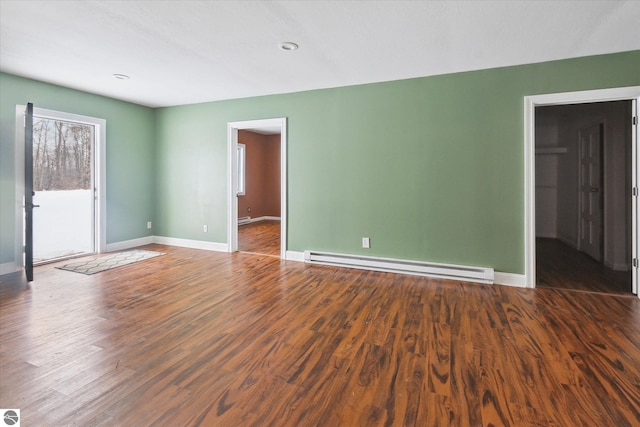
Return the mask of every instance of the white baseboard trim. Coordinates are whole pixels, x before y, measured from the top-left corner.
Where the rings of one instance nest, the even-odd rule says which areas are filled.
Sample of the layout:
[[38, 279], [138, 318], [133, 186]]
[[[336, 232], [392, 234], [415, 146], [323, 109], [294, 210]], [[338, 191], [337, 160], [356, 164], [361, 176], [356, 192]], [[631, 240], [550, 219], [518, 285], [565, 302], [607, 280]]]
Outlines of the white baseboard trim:
[[112, 243], [106, 245], [106, 252], [110, 252], [119, 251], [136, 247], [150, 244], [154, 243], [154, 236], [149, 236], [140, 238], [124, 241]]
[[557, 234], [553, 233], [539, 233], [541, 234], [536, 234], [536, 238], [544, 238], [553, 239], [557, 239]]
[[290, 251], [286, 251], [285, 258], [288, 261], [305, 262], [304, 252]]
[[20, 268], [15, 262], [10, 262], [8, 263], [4, 263], [0, 264], [0, 275], [14, 273], [21, 270], [21, 266]]
[[221, 252], [228, 252], [228, 244], [194, 240], [178, 238], [174, 238], [161, 236], [153, 236], [153, 243], [162, 244], [172, 246], [184, 247], [188, 248], [205, 250]]
[[559, 240], [572, 248], [577, 250], [577, 244], [575, 240], [563, 235], [558, 235], [557, 238]]
[[[222, 252], [228, 252], [228, 244], [185, 239], [160, 236], [151, 236], [147, 237], [109, 244], [107, 246], [107, 252], [116, 251], [154, 243], [182, 247]], [[499, 272], [494, 272], [494, 284], [526, 288], [526, 279], [524, 275]], [[305, 257], [304, 252], [292, 251], [286, 251], [286, 261], [305, 262]], [[14, 263], [0, 264], [0, 274], [12, 273], [19, 270]], [[259, 217], [262, 218], [276, 218], [274, 217]]]
[[280, 221], [281, 219], [280, 217], [272, 216], [260, 216], [262, 217], [251, 218], [249, 221], [249, 223], [251, 223], [268, 220], [276, 221]]
[[612, 263], [608, 261], [605, 261], [604, 264], [607, 267], [615, 271], [630, 271], [632, 266], [624, 263]]
[[505, 273], [496, 271], [494, 274], [494, 283], [500, 285], [512, 286], [517, 287], [526, 288], [526, 279], [525, 275], [509, 273]]

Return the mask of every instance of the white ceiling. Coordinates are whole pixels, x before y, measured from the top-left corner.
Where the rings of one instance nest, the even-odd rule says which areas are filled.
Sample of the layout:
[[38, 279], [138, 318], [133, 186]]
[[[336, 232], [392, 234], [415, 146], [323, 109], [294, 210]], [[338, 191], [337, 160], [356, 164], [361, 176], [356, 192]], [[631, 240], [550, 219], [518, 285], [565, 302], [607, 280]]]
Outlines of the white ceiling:
[[[154, 107], [176, 105], [400, 79], [640, 49], [640, 1], [218, 1], [24, 1], [0, 0], [0, 70], [6, 72]], [[281, 41], [293, 41], [301, 46], [297, 51], [285, 52], [277, 49]], [[113, 73], [128, 74], [132, 79], [123, 81], [112, 78]]]

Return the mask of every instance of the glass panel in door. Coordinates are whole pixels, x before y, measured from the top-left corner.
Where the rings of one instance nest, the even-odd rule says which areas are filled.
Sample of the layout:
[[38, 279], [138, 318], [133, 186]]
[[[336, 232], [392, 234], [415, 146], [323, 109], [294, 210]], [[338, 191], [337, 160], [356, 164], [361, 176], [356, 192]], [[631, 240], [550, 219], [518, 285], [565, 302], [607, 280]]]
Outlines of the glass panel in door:
[[95, 252], [94, 210], [95, 206], [94, 189], [94, 151], [95, 129], [93, 125], [36, 116], [33, 122], [33, 179], [34, 203], [40, 207], [35, 211], [33, 221], [34, 247], [34, 264]]

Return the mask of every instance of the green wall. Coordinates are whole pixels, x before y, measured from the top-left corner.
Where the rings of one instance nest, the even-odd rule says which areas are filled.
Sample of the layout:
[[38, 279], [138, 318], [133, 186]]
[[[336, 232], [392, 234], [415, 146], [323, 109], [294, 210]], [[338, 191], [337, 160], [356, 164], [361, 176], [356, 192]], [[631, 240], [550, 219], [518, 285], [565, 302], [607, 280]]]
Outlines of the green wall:
[[107, 211], [107, 244], [151, 235], [151, 230], [146, 230], [146, 221], [155, 220], [155, 111], [150, 108], [6, 74], [0, 72], [0, 264], [14, 262], [16, 244], [14, 235], [15, 219], [15, 107], [31, 102], [37, 107], [106, 119], [107, 125], [106, 157], [107, 171], [106, 203]]
[[[524, 141], [523, 97], [527, 95], [640, 85], [640, 51], [373, 84], [158, 109], [157, 121], [158, 190], [157, 201], [158, 235], [226, 243], [226, 148], [226, 122], [287, 116], [289, 138], [288, 249], [295, 251], [310, 249], [492, 267], [503, 272], [524, 274]], [[371, 237], [372, 249], [360, 248], [363, 235]], [[209, 224], [209, 233], [202, 233], [202, 224]]]
[[[288, 250], [299, 251], [311, 249], [493, 267], [499, 272], [524, 273], [524, 146], [523, 97], [528, 95], [640, 85], [640, 51], [382, 83], [172, 107], [152, 109], [0, 73], [0, 154], [1, 176], [0, 263], [13, 261], [14, 106], [30, 101], [41, 107], [107, 119], [107, 241], [111, 243], [147, 236], [146, 220], [154, 221], [153, 235], [225, 243], [227, 222], [227, 122], [287, 116], [289, 137]], [[371, 237], [372, 249], [360, 248], [362, 236]], [[209, 225], [209, 233], [202, 232], [202, 224]]]

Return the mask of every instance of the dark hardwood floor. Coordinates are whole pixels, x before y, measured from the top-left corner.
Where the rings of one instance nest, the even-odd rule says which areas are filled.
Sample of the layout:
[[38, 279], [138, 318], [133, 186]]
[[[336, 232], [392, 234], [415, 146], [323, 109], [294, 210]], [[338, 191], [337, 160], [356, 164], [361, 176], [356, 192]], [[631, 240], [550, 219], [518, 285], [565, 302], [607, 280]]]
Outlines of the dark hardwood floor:
[[556, 239], [538, 238], [536, 242], [537, 272], [537, 286], [580, 291], [625, 295], [631, 296], [631, 272], [615, 271], [596, 261], [587, 255], [575, 249]]
[[0, 278], [0, 406], [20, 409], [24, 426], [577, 426], [640, 426], [640, 299], [544, 288], [528, 289], [467, 283], [286, 262], [271, 256], [220, 253], [150, 244], [142, 248], [163, 251], [166, 255], [91, 276], [55, 269], [53, 264], [35, 268], [36, 280], [28, 286], [18, 274]]
[[279, 257], [281, 248], [280, 243], [280, 221], [268, 220], [246, 224], [238, 227], [238, 247], [239, 251], [244, 252], [265, 255], [270, 255]]

